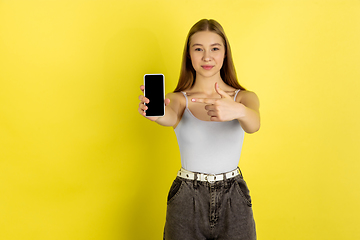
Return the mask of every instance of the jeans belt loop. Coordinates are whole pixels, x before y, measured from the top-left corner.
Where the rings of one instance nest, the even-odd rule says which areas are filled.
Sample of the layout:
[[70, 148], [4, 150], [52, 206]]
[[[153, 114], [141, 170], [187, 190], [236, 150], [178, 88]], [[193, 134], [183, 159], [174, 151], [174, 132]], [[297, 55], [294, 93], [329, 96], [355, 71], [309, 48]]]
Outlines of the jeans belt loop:
[[198, 184], [197, 180], [198, 182], [198, 178], [197, 173], [194, 173], [194, 188], [197, 189]]
[[226, 175], [226, 173], [223, 173], [223, 177], [224, 187], [227, 188], [228, 186]]

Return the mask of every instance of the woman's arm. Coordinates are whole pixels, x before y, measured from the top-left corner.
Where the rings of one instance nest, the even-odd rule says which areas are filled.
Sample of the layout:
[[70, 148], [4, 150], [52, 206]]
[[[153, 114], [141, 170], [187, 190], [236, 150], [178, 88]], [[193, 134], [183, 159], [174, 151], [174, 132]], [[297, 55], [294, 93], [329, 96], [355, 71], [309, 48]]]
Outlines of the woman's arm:
[[176, 93], [169, 93], [166, 95], [166, 99], [169, 99], [169, 104], [166, 105], [165, 110], [165, 114], [164, 116], [157, 119], [156, 122], [161, 125], [164, 126], [173, 126], [177, 123], [179, 118], [179, 114], [180, 104], [178, 96], [177, 97]]
[[241, 96], [238, 114], [239, 114], [237, 118], [236, 118], [240, 123], [245, 132], [250, 133], [254, 133], [258, 131], [260, 127], [260, 121], [259, 104], [259, 100], [257, 96], [254, 92], [246, 91], [242, 91], [244, 92], [240, 92]]
[[[148, 108], [144, 103], [149, 103], [149, 99], [140, 94], [139, 98], [140, 102], [138, 110], [141, 115], [152, 121], [154, 121], [159, 124], [163, 126], [173, 126], [177, 123], [178, 119], [178, 114], [180, 103], [175, 93], [170, 93], [166, 95], [165, 102], [165, 115], [162, 117], [146, 117], [145, 110], [149, 109]], [[144, 93], [144, 86], [142, 85], [141, 84], [140, 88]]]

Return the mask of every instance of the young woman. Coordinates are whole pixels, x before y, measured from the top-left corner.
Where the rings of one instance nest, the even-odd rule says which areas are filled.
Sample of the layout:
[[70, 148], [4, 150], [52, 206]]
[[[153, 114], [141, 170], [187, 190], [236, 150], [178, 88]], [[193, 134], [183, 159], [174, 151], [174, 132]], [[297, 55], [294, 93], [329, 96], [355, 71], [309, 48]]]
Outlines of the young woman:
[[[185, 45], [179, 82], [173, 93], [167, 94], [165, 102], [166, 114], [162, 117], [146, 117], [150, 120], [164, 126], [172, 126], [176, 134], [180, 150], [182, 167], [172, 185], [169, 192], [164, 238], [168, 240], [217, 239], [234, 239], [251, 240], [256, 239], [255, 225], [253, 217], [251, 200], [248, 189], [238, 165], [244, 136], [244, 132], [251, 133], [258, 131], [260, 126], [259, 101], [255, 93], [246, 90], [238, 83], [233, 62], [229, 43], [223, 29], [219, 23], [214, 20], [203, 19], [198, 22], [190, 29]], [[140, 95], [139, 113], [144, 116], [147, 109], [148, 99]], [[143, 84], [139, 89], [144, 90]]]

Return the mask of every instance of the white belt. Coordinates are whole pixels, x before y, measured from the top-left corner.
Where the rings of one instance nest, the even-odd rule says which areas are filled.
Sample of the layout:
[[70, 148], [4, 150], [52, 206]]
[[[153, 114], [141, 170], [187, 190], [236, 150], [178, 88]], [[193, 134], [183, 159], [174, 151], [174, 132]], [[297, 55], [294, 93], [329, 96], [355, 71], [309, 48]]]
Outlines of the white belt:
[[197, 180], [200, 181], [207, 181], [210, 183], [217, 181], [221, 181], [224, 180], [224, 174], [225, 174], [226, 178], [227, 179], [232, 178], [240, 174], [240, 172], [239, 168], [238, 168], [234, 170], [223, 174], [213, 174], [197, 173], [186, 170], [183, 168], [181, 168], [178, 172], [177, 176], [187, 179], [195, 180], [195, 173], [197, 176]]

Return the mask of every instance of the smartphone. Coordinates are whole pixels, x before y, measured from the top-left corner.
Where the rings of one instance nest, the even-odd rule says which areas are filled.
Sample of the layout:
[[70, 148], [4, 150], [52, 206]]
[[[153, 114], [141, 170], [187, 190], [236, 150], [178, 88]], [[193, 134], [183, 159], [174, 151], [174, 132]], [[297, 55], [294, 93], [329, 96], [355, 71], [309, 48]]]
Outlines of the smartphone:
[[145, 112], [147, 117], [161, 117], [165, 115], [165, 105], [164, 101], [165, 97], [164, 76], [163, 74], [145, 74], [144, 77], [144, 96], [149, 99], [149, 103], [145, 104], [148, 108]]

